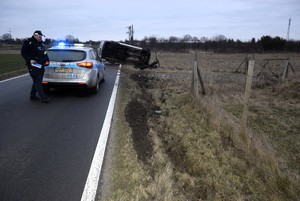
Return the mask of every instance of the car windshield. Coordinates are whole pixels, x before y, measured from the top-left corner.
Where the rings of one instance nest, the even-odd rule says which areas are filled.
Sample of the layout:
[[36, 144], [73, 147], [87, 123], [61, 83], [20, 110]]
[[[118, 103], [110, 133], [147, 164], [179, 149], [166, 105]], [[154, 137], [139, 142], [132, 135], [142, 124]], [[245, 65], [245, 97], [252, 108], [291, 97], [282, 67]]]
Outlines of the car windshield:
[[86, 53], [85, 51], [71, 50], [48, 50], [47, 52], [50, 61], [65, 62], [72, 62], [81, 61], [85, 59], [86, 57]]

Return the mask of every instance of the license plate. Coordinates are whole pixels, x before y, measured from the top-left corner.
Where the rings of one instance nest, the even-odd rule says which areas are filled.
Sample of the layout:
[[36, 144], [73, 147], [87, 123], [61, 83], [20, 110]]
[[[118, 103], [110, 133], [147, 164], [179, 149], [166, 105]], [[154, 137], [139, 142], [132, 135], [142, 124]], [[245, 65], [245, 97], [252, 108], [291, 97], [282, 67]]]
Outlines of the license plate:
[[77, 79], [77, 74], [66, 74], [66, 77], [70, 79]]
[[73, 68], [69, 68], [59, 67], [54, 69], [55, 73], [73, 73]]

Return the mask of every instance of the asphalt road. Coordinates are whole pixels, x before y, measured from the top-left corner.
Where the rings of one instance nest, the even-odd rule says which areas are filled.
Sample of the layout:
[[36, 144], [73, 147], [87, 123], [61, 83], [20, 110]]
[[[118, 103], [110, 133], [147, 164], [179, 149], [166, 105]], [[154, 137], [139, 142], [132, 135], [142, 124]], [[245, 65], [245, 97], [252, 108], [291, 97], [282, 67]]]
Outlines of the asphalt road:
[[80, 201], [93, 156], [101, 130], [117, 73], [118, 66], [107, 66], [105, 81], [102, 84], [99, 93], [95, 95], [73, 91], [59, 90], [51, 93], [50, 98], [51, 102], [48, 104], [37, 102], [29, 101], [29, 93], [32, 81], [30, 77], [26, 76], [0, 83], [0, 201]]

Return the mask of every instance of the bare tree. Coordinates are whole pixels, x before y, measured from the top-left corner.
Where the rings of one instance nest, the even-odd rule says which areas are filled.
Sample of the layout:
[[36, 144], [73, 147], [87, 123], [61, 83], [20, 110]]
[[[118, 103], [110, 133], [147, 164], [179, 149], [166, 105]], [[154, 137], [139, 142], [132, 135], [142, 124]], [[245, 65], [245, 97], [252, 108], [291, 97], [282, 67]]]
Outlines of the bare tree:
[[188, 34], [184, 35], [184, 36], [182, 41], [187, 42], [193, 41], [192, 40], [192, 36]]
[[169, 42], [178, 42], [179, 41], [178, 37], [172, 36], [169, 37]]
[[72, 35], [69, 35], [65, 36], [65, 37], [68, 42], [73, 42], [74, 43], [79, 42], [78, 38], [76, 38]]
[[200, 42], [204, 43], [209, 40], [208, 38], [203, 36], [203, 37], [200, 38]]
[[5, 41], [9, 41], [12, 40], [12, 37], [10, 33], [6, 33], [2, 35], [1, 39]]
[[220, 34], [221, 35], [218, 35], [214, 37], [213, 36], [213, 41], [219, 42], [224, 41], [228, 40], [227, 39], [224, 35]]

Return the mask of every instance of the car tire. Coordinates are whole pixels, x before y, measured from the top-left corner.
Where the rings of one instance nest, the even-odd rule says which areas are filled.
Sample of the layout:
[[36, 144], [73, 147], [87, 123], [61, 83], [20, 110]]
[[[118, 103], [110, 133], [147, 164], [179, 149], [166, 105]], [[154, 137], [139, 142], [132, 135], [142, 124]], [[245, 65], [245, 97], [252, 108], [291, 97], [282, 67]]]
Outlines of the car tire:
[[46, 92], [46, 94], [50, 93], [50, 87], [46, 85], [43, 85], [43, 90], [45, 94]]
[[97, 82], [96, 86], [90, 89], [91, 93], [95, 94], [99, 92], [100, 88], [100, 82], [97, 81]]
[[103, 77], [100, 82], [103, 83], [105, 80], [105, 76], [103, 74]]

